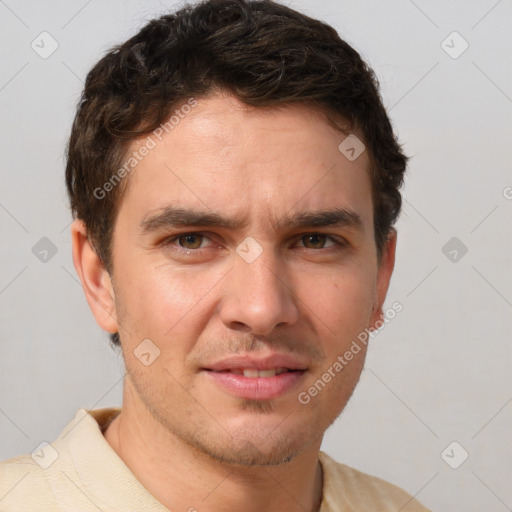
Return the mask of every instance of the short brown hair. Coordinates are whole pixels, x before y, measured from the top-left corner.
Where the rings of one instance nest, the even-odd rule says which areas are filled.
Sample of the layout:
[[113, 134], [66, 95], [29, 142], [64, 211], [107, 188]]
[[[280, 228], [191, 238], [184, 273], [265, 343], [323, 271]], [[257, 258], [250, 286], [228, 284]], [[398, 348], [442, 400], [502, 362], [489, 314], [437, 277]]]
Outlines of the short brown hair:
[[73, 216], [84, 220], [92, 244], [110, 274], [112, 267], [111, 243], [114, 224], [125, 183], [113, 188], [99, 199], [97, 190], [102, 188], [120, 168], [132, 141], [151, 132], [167, 120], [174, 109], [193, 97], [198, 98], [219, 89], [232, 94], [245, 104], [255, 107], [267, 107], [297, 103], [305, 104], [346, 120], [352, 128], [357, 127], [362, 135], [372, 163], [372, 187], [375, 239], [379, 257], [401, 208], [400, 191], [407, 160], [397, 141], [379, 94], [378, 82], [373, 72], [350, 45], [341, 39], [332, 27], [270, 0], [206, 0], [151, 21], [130, 39], [107, 52], [88, 74], [72, 128], [67, 150], [66, 182]]

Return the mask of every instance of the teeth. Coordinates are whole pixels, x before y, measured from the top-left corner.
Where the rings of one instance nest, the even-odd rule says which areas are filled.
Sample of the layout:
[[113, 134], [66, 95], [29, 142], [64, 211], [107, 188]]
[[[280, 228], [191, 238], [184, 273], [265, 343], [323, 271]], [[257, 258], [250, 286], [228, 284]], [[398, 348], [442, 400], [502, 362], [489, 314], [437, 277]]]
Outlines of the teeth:
[[248, 378], [264, 378], [273, 377], [292, 370], [282, 367], [260, 370], [253, 368], [239, 369], [213, 370], [217, 372], [230, 373], [238, 375], [242, 375]]
[[[244, 369], [243, 372], [244, 377], [253, 378], [264, 377], [262, 378], [269, 377], [273, 377], [289, 370], [281, 367], [280, 368], [276, 368], [264, 370], [250, 369]], [[242, 372], [236, 370], [232, 370], [231, 369], [232, 373], [236, 373], [241, 374]]]
[[259, 373], [257, 369], [244, 369], [243, 372], [244, 377], [255, 378], [259, 377]]
[[258, 372], [258, 376], [261, 377], [272, 377], [276, 375], [276, 369], [270, 369], [266, 370], [261, 370]]

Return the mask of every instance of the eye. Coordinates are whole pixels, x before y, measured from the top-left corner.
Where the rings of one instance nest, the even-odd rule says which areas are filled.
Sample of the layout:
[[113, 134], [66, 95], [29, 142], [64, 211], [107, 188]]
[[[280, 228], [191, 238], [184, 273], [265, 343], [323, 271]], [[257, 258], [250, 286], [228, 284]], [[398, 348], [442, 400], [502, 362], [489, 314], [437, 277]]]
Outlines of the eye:
[[179, 246], [185, 249], [197, 249], [201, 248], [204, 241], [206, 237], [204, 235], [195, 233], [185, 234], [180, 236], [175, 239], [178, 242]]
[[163, 246], [174, 250], [188, 253], [192, 251], [199, 251], [211, 245], [211, 240], [205, 235], [201, 233], [184, 233], [166, 239], [162, 243]]
[[303, 246], [309, 249], [322, 249], [338, 245], [344, 245], [340, 242], [339, 242], [332, 237], [328, 235], [320, 233], [311, 233], [302, 236], [300, 240], [302, 242]]

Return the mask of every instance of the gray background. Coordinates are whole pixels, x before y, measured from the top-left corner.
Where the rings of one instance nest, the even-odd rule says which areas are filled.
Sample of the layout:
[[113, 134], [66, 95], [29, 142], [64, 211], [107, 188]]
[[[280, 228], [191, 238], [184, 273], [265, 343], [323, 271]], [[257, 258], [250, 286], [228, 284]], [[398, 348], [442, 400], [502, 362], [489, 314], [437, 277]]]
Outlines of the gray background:
[[[359, 387], [341, 418], [326, 434], [323, 449], [340, 461], [394, 482], [436, 511], [503, 511], [512, 509], [511, 435], [512, 404], [511, 369], [512, 286], [511, 251], [512, 178], [511, 169], [512, 68], [510, 64], [512, 1], [331, 1], [293, 0], [287, 4], [330, 23], [370, 62], [380, 78], [385, 103], [407, 153], [412, 155], [404, 195], [404, 212], [398, 224], [399, 244], [397, 264], [387, 303], [402, 302], [404, 310], [373, 340]], [[63, 179], [63, 152], [85, 75], [106, 49], [133, 34], [148, 19], [169, 9], [175, 2], [131, 0], [48, 1], [0, 0], [0, 152], [1, 158], [0, 219], [2, 240], [0, 258], [0, 460], [31, 451], [42, 441], [53, 441], [80, 407], [95, 408], [121, 405], [123, 365], [121, 356], [114, 353], [90, 313], [72, 264], [69, 228], [70, 219]], [[30, 46], [46, 30], [60, 46], [44, 60]], [[51, 240], [57, 252], [43, 263], [31, 250], [44, 236]], [[470, 458], [453, 470], [440, 455], [453, 440], [460, 444], [447, 454], [453, 466], [466, 449]], [[470, 47], [458, 57], [464, 41], [451, 33], [456, 30]], [[442, 249], [452, 237], [457, 237], [455, 245]]]

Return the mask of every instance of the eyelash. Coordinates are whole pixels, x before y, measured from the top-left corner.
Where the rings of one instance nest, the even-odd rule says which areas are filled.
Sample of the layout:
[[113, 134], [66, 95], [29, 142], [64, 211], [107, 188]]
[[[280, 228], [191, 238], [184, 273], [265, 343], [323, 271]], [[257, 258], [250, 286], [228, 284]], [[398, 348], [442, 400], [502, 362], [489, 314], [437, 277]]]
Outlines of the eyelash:
[[[184, 232], [165, 239], [161, 244], [163, 247], [170, 247], [174, 251], [180, 252], [185, 255], [200, 254], [201, 251], [208, 248], [188, 249], [172, 244], [180, 238], [189, 235], [203, 236], [205, 238], [211, 241], [211, 240], [204, 232]], [[348, 243], [345, 240], [336, 238], [334, 236], [319, 232], [309, 232], [299, 236], [298, 240], [301, 240], [305, 237], [315, 235], [321, 235], [326, 237], [326, 241], [329, 240], [335, 244], [329, 247], [315, 249], [310, 249], [310, 250], [314, 251], [338, 249], [348, 247]], [[309, 249], [309, 248], [303, 246], [302, 249]]]

